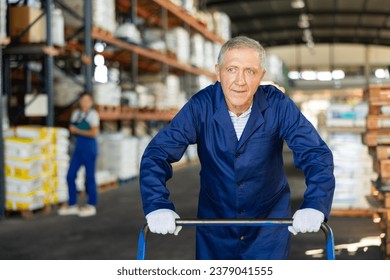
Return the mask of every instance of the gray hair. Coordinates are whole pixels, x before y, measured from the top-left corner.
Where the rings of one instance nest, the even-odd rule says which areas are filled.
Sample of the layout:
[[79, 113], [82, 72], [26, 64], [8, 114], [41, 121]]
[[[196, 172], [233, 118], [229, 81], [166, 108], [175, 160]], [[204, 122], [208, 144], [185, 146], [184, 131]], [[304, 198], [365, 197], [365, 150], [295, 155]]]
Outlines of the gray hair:
[[265, 69], [265, 64], [266, 54], [264, 49], [261, 44], [257, 41], [245, 36], [239, 36], [232, 38], [224, 43], [222, 47], [218, 56], [218, 61], [217, 63], [221, 69], [225, 52], [232, 49], [246, 48], [249, 48], [257, 50], [259, 54], [260, 61], [260, 65], [262, 69]]

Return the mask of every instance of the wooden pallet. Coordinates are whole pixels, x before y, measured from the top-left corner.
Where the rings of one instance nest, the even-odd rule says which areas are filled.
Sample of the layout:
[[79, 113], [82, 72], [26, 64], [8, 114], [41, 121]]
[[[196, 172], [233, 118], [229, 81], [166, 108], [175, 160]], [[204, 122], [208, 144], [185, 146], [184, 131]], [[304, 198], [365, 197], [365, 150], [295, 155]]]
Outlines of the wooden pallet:
[[372, 217], [375, 212], [375, 210], [371, 209], [354, 209], [350, 208], [352, 209], [332, 209], [330, 214], [331, 216], [342, 217]]
[[367, 129], [370, 130], [383, 129], [385, 128], [389, 129], [390, 127], [390, 116], [386, 115], [368, 115], [367, 118], [367, 123], [366, 121]]
[[382, 107], [386, 106], [390, 106], [390, 100], [388, 101], [373, 101], [369, 103], [369, 114], [372, 115], [380, 115], [384, 113]]
[[92, 33], [97, 33], [103, 35], [107, 37], [114, 37], [112, 33], [109, 31], [101, 27], [97, 26], [93, 26], [92, 29]]
[[390, 179], [390, 161], [389, 159], [386, 159], [382, 160], [378, 160], [374, 161], [374, 171], [380, 174], [381, 178], [386, 179]]
[[385, 102], [390, 101], [390, 85], [371, 85], [366, 89], [364, 90], [363, 95], [364, 100], [372, 102], [378, 102], [383, 101]]
[[5, 211], [5, 215], [8, 217], [12, 217], [17, 216], [21, 217], [24, 219], [28, 219], [32, 217], [37, 214], [47, 214], [51, 212], [52, 210], [52, 205], [46, 205], [43, 207], [38, 209], [32, 210], [26, 210], [28, 209], [20, 210], [7, 210]]
[[105, 192], [111, 190], [116, 189], [120, 186], [119, 185], [117, 180], [114, 181], [105, 183], [98, 186], [98, 192]]
[[370, 131], [364, 134], [363, 137], [363, 143], [368, 146], [371, 147], [377, 146], [380, 145], [390, 145], [390, 130], [386, 129], [381, 129], [383, 130]]
[[100, 118], [103, 120], [115, 120], [119, 119], [121, 112], [121, 106], [100, 105], [96, 105], [95, 107], [98, 113]]
[[375, 152], [371, 154], [373, 154], [377, 160], [381, 160], [390, 159], [390, 145], [388, 146], [379, 146], [375, 147]]

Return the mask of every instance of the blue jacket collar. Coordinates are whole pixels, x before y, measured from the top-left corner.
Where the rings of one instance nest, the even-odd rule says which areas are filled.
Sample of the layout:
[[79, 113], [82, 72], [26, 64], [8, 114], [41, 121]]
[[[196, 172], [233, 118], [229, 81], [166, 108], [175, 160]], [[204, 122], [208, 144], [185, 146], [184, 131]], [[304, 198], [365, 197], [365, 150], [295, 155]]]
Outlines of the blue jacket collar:
[[[266, 93], [260, 85], [254, 96], [254, 98], [250, 117], [239, 142], [238, 148], [252, 135], [254, 131], [264, 123], [264, 120], [262, 112], [268, 108], [269, 106], [266, 95]], [[232, 122], [229, 115], [227, 106], [222, 88], [220, 83], [216, 82], [214, 86], [213, 98], [214, 104], [214, 119], [230, 134], [236, 136]], [[237, 137], [233, 138], [237, 141]]]

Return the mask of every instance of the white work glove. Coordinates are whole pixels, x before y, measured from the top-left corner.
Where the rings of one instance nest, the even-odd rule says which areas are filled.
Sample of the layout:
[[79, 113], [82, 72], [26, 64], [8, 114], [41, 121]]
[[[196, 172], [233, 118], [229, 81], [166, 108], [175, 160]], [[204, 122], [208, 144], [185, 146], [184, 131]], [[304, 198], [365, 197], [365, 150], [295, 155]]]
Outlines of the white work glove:
[[159, 209], [154, 211], [153, 211], [146, 215], [145, 219], [146, 218], [150, 231], [154, 233], [162, 234], [164, 235], [168, 233], [176, 235], [178, 235], [178, 234], [182, 228], [182, 226], [176, 226], [176, 224], [175, 220], [181, 217], [175, 212], [169, 209]]
[[293, 225], [288, 227], [288, 230], [295, 235], [298, 233], [314, 232], [318, 232], [322, 223], [323, 223], [324, 219], [324, 214], [321, 212], [315, 209], [311, 208], [304, 208], [306, 209], [301, 209], [295, 212], [293, 216]]

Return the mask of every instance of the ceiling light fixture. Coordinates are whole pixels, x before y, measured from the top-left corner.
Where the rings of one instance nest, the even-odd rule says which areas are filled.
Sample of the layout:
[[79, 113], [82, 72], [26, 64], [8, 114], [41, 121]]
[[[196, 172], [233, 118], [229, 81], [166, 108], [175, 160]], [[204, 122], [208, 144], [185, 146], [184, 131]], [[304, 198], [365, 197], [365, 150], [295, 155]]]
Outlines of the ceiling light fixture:
[[332, 73], [332, 77], [334, 80], [338, 80], [346, 78], [345, 77], [345, 72], [343, 70], [337, 69], [339, 70], [333, 70]]
[[295, 9], [301, 9], [305, 7], [305, 2], [302, 0], [292, 0], [291, 3], [291, 7]]
[[306, 14], [300, 14], [298, 22], [298, 26], [303, 29], [309, 28], [310, 26], [309, 20], [309, 16]]

